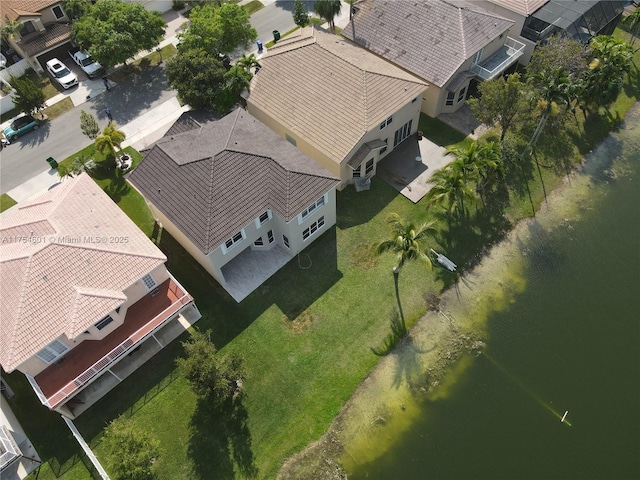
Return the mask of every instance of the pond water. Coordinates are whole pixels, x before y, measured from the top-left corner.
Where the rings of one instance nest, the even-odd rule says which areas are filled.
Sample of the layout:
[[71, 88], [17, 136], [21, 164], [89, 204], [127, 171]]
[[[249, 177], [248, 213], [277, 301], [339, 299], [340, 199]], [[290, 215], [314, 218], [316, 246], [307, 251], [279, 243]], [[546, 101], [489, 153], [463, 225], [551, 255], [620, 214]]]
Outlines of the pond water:
[[637, 104], [620, 133], [607, 140], [594, 154], [608, 165], [604, 174], [593, 168], [588, 202], [576, 207], [580, 214], [548, 228], [531, 227], [527, 244], [519, 247], [524, 254], [526, 286], [507, 307], [489, 314], [483, 354], [462, 359], [469, 363], [462, 375], [457, 374], [454, 392], [444, 398], [421, 399], [419, 411], [409, 428], [392, 439], [390, 447], [373, 461], [347, 466], [350, 479], [640, 479], [640, 260], [640, 110]]

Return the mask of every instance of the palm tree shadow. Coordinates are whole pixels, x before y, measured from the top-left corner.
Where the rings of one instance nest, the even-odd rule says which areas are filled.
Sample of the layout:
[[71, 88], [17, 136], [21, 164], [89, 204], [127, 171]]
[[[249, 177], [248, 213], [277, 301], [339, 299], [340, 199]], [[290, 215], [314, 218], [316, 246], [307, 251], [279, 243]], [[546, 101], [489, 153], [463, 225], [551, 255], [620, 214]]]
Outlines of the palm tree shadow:
[[188, 453], [192, 460], [197, 478], [233, 479], [238, 477], [249, 478], [255, 477], [258, 472], [251, 446], [251, 436], [248, 426], [248, 413], [242, 403], [242, 394], [221, 404], [217, 405], [203, 399], [199, 401], [196, 411], [191, 421], [191, 437], [189, 441]]

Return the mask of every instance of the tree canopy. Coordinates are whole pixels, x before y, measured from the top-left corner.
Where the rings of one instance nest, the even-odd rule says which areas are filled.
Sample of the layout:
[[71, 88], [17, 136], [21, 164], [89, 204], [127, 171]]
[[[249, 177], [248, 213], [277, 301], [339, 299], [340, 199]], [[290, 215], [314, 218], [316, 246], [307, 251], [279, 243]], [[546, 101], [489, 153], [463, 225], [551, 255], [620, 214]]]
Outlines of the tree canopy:
[[304, 27], [309, 24], [309, 16], [306, 10], [304, 3], [300, 0], [294, 0], [293, 11], [292, 16], [295, 24], [301, 27]]
[[154, 478], [152, 467], [155, 460], [159, 453], [159, 442], [143, 431], [136, 427], [132, 421], [120, 417], [112, 421], [105, 429], [105, 434], [103, 438], [104, 445], [111, 464], [111, 473], [113, 480], [145, 480]]
[[28, 77], [18, 78], [12, 77], [9, 82], [15, 91], [12, 96], [12, 99], [16, 108], [22, 112], [28, 114], [34, 114], [44, 108], [45, 100], [45, 96], [43, 90]]
[[207, 3], [193, 8], [190, 14], [190, 27], [183, 33], [179, 34], [180, 42], [179, 48], [180, 52], [196, 49], [200, 49], [215, 55], [229, 53], [241, 46], [246, 50], [250, 43], [257, 39], [257, 31], [250, 25], [250, 17], [246, 10], [237, 4], [223, 4], [219, 7], [214, 3]]
[[188, 380], [197, 396], [216, 402], [220, 402], [230, 398], [236, 392], [243, 377], [242, 366], [242, 361], [240, 357], [233, 355], [222, 357], [218, 354], [215, 346], [210, 339], [210, 330], [204, 333], [196, 330], [190, 339], [182, 343], [187, 356], [176, 360], [178, 366]]
[[80, 47], [88, 50], [92, 57], [104, 66], [113, 66], [124, 62], [142, 50], [150, 50], [158, 45], [164, 35], [165, 22], [158, 12], [147, 11], [139, 2], [127, 3], [121, 0], [98, 0], [72, 27], [72, 33], [74, 40]]
[[217, 109], [221, 100], [220, 93], [226, 84], [225, 74], [226, 70], [219, 59], [211, 53], [201, 49], [194, 49], [183, 51], [166, 62], [165, 73], [172, 88], [176, 89], [181, 99], [195, 109], [202, 108]]
[[480, 83], [478, 89], [481, 97], [469, 99], [468, 103], [476, 118], [481, 122], [490, 125], [496, 123], [500, 124], [501, 130], [500, 142], [504, 142], [506, 134], [529, 108], [529, 103], [523, 93], [525, 89], [518, 73], [513, 73], [506, 78], [502, 77]]

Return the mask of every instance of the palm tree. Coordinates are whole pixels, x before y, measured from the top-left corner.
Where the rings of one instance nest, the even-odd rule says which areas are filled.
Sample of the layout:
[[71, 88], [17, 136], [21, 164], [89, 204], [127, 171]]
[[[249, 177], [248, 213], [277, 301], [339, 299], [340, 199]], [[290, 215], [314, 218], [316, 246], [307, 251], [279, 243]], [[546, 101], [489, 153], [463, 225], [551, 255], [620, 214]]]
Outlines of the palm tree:
[[640, 8], [636, 8], [633, 13], [627, 16], [624, 21], [628, 26], [630, 30], [631, 34], [630, 45], [632, 46], [634, 45], [640, 31]]
[[226, 88], [230, 93], [231, 95], [236, 96], [244, 89], [248, 89], [250, 84], [251, 77], [252, 77], [251, 73], [246, 70], [238, 62], [227, 72], [223, 75], [226, 81]]
[[334, 20], [336, 16], [340, 14], [342, 5], [340, 0], [317, 0], [314, 5], [314, 12], [329, 23], [330, 31], [335, 34], [335, 25]]
[[4, 39], [4, 40], [16, 38], [20, 31], [24, 28], [24, 24], [15, 20], [10, 20], [6, 14], [4, 20], [0, 26], [0, 38]]
[[391, 213], [388, 218], [388, 221], [392, 235], [391, 239], [381, 242], [377, 247], [376, 252], [379, 254], [390, 251], [394, 252], [397, 256], [398, 260], [398, 265], [394, 269], [394, 273], [398, 273], [400, 268], [408, 261], [419, 260], [426, 262], [432, 269], [432, 262], [428, 255], [425, 253], [426, 249], [423, 243], [427, 238], [435, 234], [434, 222], [425, 223], [416, 228], [415, 224], [404, 221], [397, 213]]
[[449, 221], [454, 217], [465, 213], [465, 200], [473, 200], [475, 198], [475, 190], [470, 187], [466, 180], [464, 172], [464, 167], [461, 162], [455, 161], [435, 172], [431, 177], [430, 182], [435, 183], [426, 194], [427, 202], [427, 209], [437, 204], [446, 210]]
[[630, 71], [633, 60], [633, 49], [629, 44], [617, 40], [610, 36], [599, 36], [591, 39], [590, 46], [593, 57], [584, 78], [584, 88], [583, 101], [590, 103], [597, 107], [610, 104], [616, 99], [624, 84], [624, 75]]
[[107, 127], [103, 130], [103, 134], [97, 137], [94, 144], [97, 151], [103, 154], [110, 153], [115, 158], [118, 152], [122, 152], [121, 144], [126, 139], [126, 135], [122, 130], [117, 130], [114, 122], [110, 122]]
[[[241, 58], [236, 62], [236, 66], [240, 66], [242, 68], [251, 75], [257, 72], [261, 67], [258, 61], [253, 53], [249, 55], [243, 54]], [[254, 70], [252, 73], [252, 68]]]

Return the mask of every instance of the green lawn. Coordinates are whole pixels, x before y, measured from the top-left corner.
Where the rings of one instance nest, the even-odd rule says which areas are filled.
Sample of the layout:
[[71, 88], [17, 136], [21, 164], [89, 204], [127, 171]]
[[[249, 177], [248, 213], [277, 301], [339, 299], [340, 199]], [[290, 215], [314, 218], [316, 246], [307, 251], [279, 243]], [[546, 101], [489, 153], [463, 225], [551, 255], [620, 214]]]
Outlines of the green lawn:
[[[426, 310], [425, 294], [436, 294], [456, 281], [456, 277], [439, 268], [431, 272], [416, 264], [408, 264], [399, 275], [397, 299], [391, 267], [395, 264], [392, 255], [377, 257], [371, 253], [371, 244], [387, 237], [386, 216], [393, 211], [418, 223], [429, 218], [423, 201], [415, 205], [376, 177], [369, 191], [357, 193], [351, 188], [337, 194], [338, 225], [329, 229], [303, 252], [238, 305], [165, 231], [159, 246], [167, 253], [169, 269], [191, 293], [203, 315], [196, 327], [213, 331], [212, 337], [222, 354], [237, 352], [245, 358], [247, 374], [242, 403], [219, 411], [199, 402], [175, 370], [173, 359], [183, 351], [178, 341], [169, 345], [75, 422], [101, 458], [105, 458], [100, 439], [104, 424], [123, 413], [161, 442], [161, 454], [156, 463], [158, 479], [207, 478], [273, 478], [285, 459], [322, 435], [350, 396], [379, 360], [370, 349], [382, 344], [399, 301], [409, 329]], [[505, 180], [504, 197], [494, 197], [486, 209], [471, 209], [471, 217], [460, 223], [439, 219], [438, 245], [464, 269], [470, 269], [487, 247], [502, 238], [513, 222], [531, 214], [544, 200], [544, 193], [535, 164], [522, 171], [512, 167]], [[46, 462], [37, 479], [84, 479], [75, 447], [58, 416], [37, 405], [20, 374], [11, 374], [8, 382], [20, 393], [11, 402]], [[606, 126], [611, 127], [640, 96], [637, 70], [625, 85], [625, 92], [608, 113], [603, 110], [585, 122], [579, 117], [574, 131], [560, 137], [551, 129], [541, 141], [539, 161], [547, 192], [564, 178], [567, 163], [572, 164], [606, 135]], [[105, 169], [95, 175], [98, 182], [149, 236], [153, 222], [141, 197], [117, 175]], [[420, 130], [443, 146], [462, 141], [454, 131], [428, 119], [421, 119]]]
[[258, 0], [253, 0], [248, 3], [244, 5], [243, 6], [243, 7], [247, 12], [250, 15], [264, 8], [264, 4], [263, 4]]
[[0, 195], [0, 213], [3, 212], [13, 206], [17, 204], [17, 202], [7, 194], [5, 193], [4, 193]]

